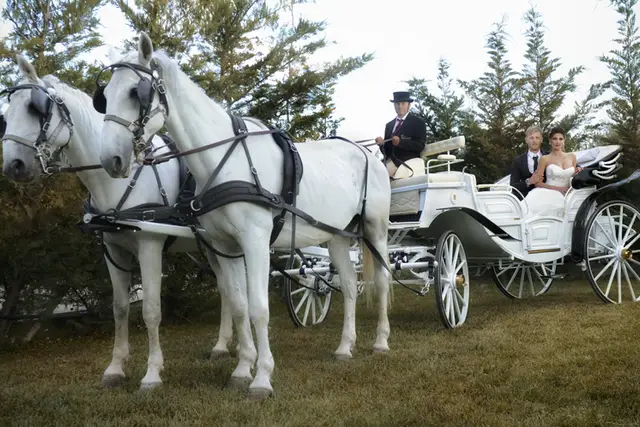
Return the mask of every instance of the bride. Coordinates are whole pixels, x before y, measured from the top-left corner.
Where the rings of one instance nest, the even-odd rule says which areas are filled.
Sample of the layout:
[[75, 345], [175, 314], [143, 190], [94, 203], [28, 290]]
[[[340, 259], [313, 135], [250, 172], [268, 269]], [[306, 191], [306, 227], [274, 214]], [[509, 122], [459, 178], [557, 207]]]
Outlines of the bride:
[[[542, 157], [538, 167], [529, 181], [537, 186], [527, 194], [525, 199], [531, 213], [543, 213], [547, 215], [561, 216], [564, 208], [565, 196], [570, 187], [571, 178], [583, 169], [576, 164], [576, 157], [574, 153], [564, 153], [565, 131], [560, 127], [553, 127], [548, 134], [551, 146], [551, 153]], [[546, 182], [542, 181], [546, 171]]]

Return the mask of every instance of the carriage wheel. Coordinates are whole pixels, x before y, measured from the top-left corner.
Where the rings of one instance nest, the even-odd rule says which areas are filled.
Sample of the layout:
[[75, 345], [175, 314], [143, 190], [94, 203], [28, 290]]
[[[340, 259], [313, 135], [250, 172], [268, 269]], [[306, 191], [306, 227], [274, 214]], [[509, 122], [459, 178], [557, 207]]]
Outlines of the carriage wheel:
[[639, 300], [638, 293], [640, 286], [640, 255], [636, 255], [640, 250], [640, 213], [632, 204], [622, 201], [611, 201], [600, 206], [591, 217], [587, 224], [584, 245], [584, 258], [589, 281], [596, 294], [606, 303], [622, 303], [624, 293], [634, 302]]
[[435, 270], [436, 301], [439, 314], [446, 328], [454, 328], [463, 324], [466, 319], [469, 305], [469, 270], [465, 252], [461, 241], [453, 231], [446, 231], [439, 239], [436, 249], [436, 259], [438, 264]]
[[491, 272], [494, 281], [499, 290], [506, 296], [513, 299], [520, 299], [531, 297], [539, 296], [547, 292], [553, 282], [553, 276], [556, 271], [557, 261], [545, 263], [532, 263], [517, 260], [504, 266], [497, 265], [492, 267]]
[[[299, 327], [305, 327], [318, 324], [324, 321], [329, 313], [332, 297], [332, 290], [324, 281], [334, 286], [332, 282], [334, 274], [330, 272], [317, 275], [312, 274], [305, 277], [294, 277], [302, 286], [284, 276], [284, 287], [285, 299], [290, 316], [295, 325]], [[319, 257], [313, 257], [313, 267], [328, 266], [330, 262], [329, 258]], [[296, 268], [300, 267], [300, 258], [296, 255], [292, 260], [288, 261], [286, 269]]]

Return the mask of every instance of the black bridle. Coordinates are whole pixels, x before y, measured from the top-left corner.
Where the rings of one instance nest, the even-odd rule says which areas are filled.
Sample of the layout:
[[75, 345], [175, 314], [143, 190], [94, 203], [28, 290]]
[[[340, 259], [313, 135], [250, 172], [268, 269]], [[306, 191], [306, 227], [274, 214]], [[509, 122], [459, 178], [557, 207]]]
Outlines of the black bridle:
[[[31, 89], [31, 96], [29, 107], [33, 109], [39, 118], [40, 131], [36, 141], [29, 140], [20, 136], [11, 134], [4, 134], [6, 127], [5, 116], [1, 116], [3, 135], [0, 141], [10, 140], [35, 150], [43, 172], [48, 175], [66, 168], [62, 168], [56, 163], [62, 151], [69, 143], [73, 135], [74, 126], [70, 113], [63, 100], [58, 96], [50, 85], [46, 87], [36, 84], [29, 83], [10, 87], [0, 92], [0, 96], [7, 94], [9, 103], [12, 94], [20, 90]], [[67, 141], [56, 149], [52, 150], [48, 141], [55, 139], [65, 126], [69, 129], [69, 137]], [[61, 116], [61, 120], [51, 134], [46, 135], [50, 128], [54, 105], [57, 105]]]
[[[152, 117], [159, 113], [163, 114], [165, 121], [169, 113], [169, 107], [166, 95], [166, 90], [161, 68], [153, 58], [149, 68], [133, 63], [123, 62], [108, 65], [101, 70], [96, 78], [96, 91], [93, 97], [93, 103], [95, 110], [105, 115], [103, 121], [113, 121], [123, 126], [133, 133], [134, 153], [136, 157], [146, 149], [149, 141], [144, 141], [143, 137], [146, 125]], [[131, 96], [137, 96], [139, 103], [139, 117], [132, 122], [112, 114], [106, 114], [107, 101], [104, 92], [106, 85], [99, 82], [100, 77], [104, 71], [117, 69], [124, 68], [131, 70], [140, 78], [135, 90], [135, 95], [132, 91]], [[160, 100], [159, 104], [155, 109], [151, 109], [157, 91]], [[143, 75], [144, 74], [150, 75], [150, 79]]]

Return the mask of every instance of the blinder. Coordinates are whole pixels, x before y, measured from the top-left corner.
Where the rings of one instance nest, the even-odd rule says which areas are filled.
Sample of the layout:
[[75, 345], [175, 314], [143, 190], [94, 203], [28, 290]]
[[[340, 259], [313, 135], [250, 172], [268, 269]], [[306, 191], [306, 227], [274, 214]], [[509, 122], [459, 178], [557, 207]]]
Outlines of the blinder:
[[31, 105], [41, 116], [46, 117], [50, 114], [52, 106], [50, 97], [47, 91], [39, 86], [36, 86], [31, 88]]
[[141, 74], [140, 71], [147, 73], [149, 72], [146, 68], [142, 67], [137, 64], [129, 63], [117, 63], [108, 66], [101, 70], [96, 79], [96, 90], [93, 96], [93, 105], [95, 110], [102, 114], [106, 114], [107, 101], [104, 92], [106, 85], [99, 82], [99, 78], [103, 72], [110, 69], [112, 70], [118, 68], [127, 68], [135, 72], [139, 79], [137, 87], [137, 97], [140, 103], [141, 112], [148, 112], [154, 99], [155, 92], [152, 81]]
[[5, 120], [4, 115], [0, 115], [0, 137], [1, 139], [4, 135], [6, 130], [6, 125], [7, 125]]

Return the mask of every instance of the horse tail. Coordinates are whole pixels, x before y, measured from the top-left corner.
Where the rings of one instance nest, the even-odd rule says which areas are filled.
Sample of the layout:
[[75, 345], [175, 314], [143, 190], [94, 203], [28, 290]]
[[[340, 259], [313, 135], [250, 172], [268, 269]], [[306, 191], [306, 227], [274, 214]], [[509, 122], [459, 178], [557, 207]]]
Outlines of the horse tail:
[[[383, 270], [383, 274], [388, 278], [385, 280], [390, 280], [387, 269], [389, 266], [388, 262], [383, 254], [383, 259], [386, 265], [376, 265], [380, 263], [374, 256], [372, 252], [363, 239], [360, 239], [359, 245], [361, 249], [362, 257], [362, 269], [361, 269], [363, 285], [363, 292], [365, 299], [367, 308], [371, 308], [373, 301], [373, 297], [376, 292], [376, 287], [374, 281], [374, 272], [375, 268], [379, 268]], [[389, 286], [388, 302], [389, 308], [393, 299], [393, 286]]]

